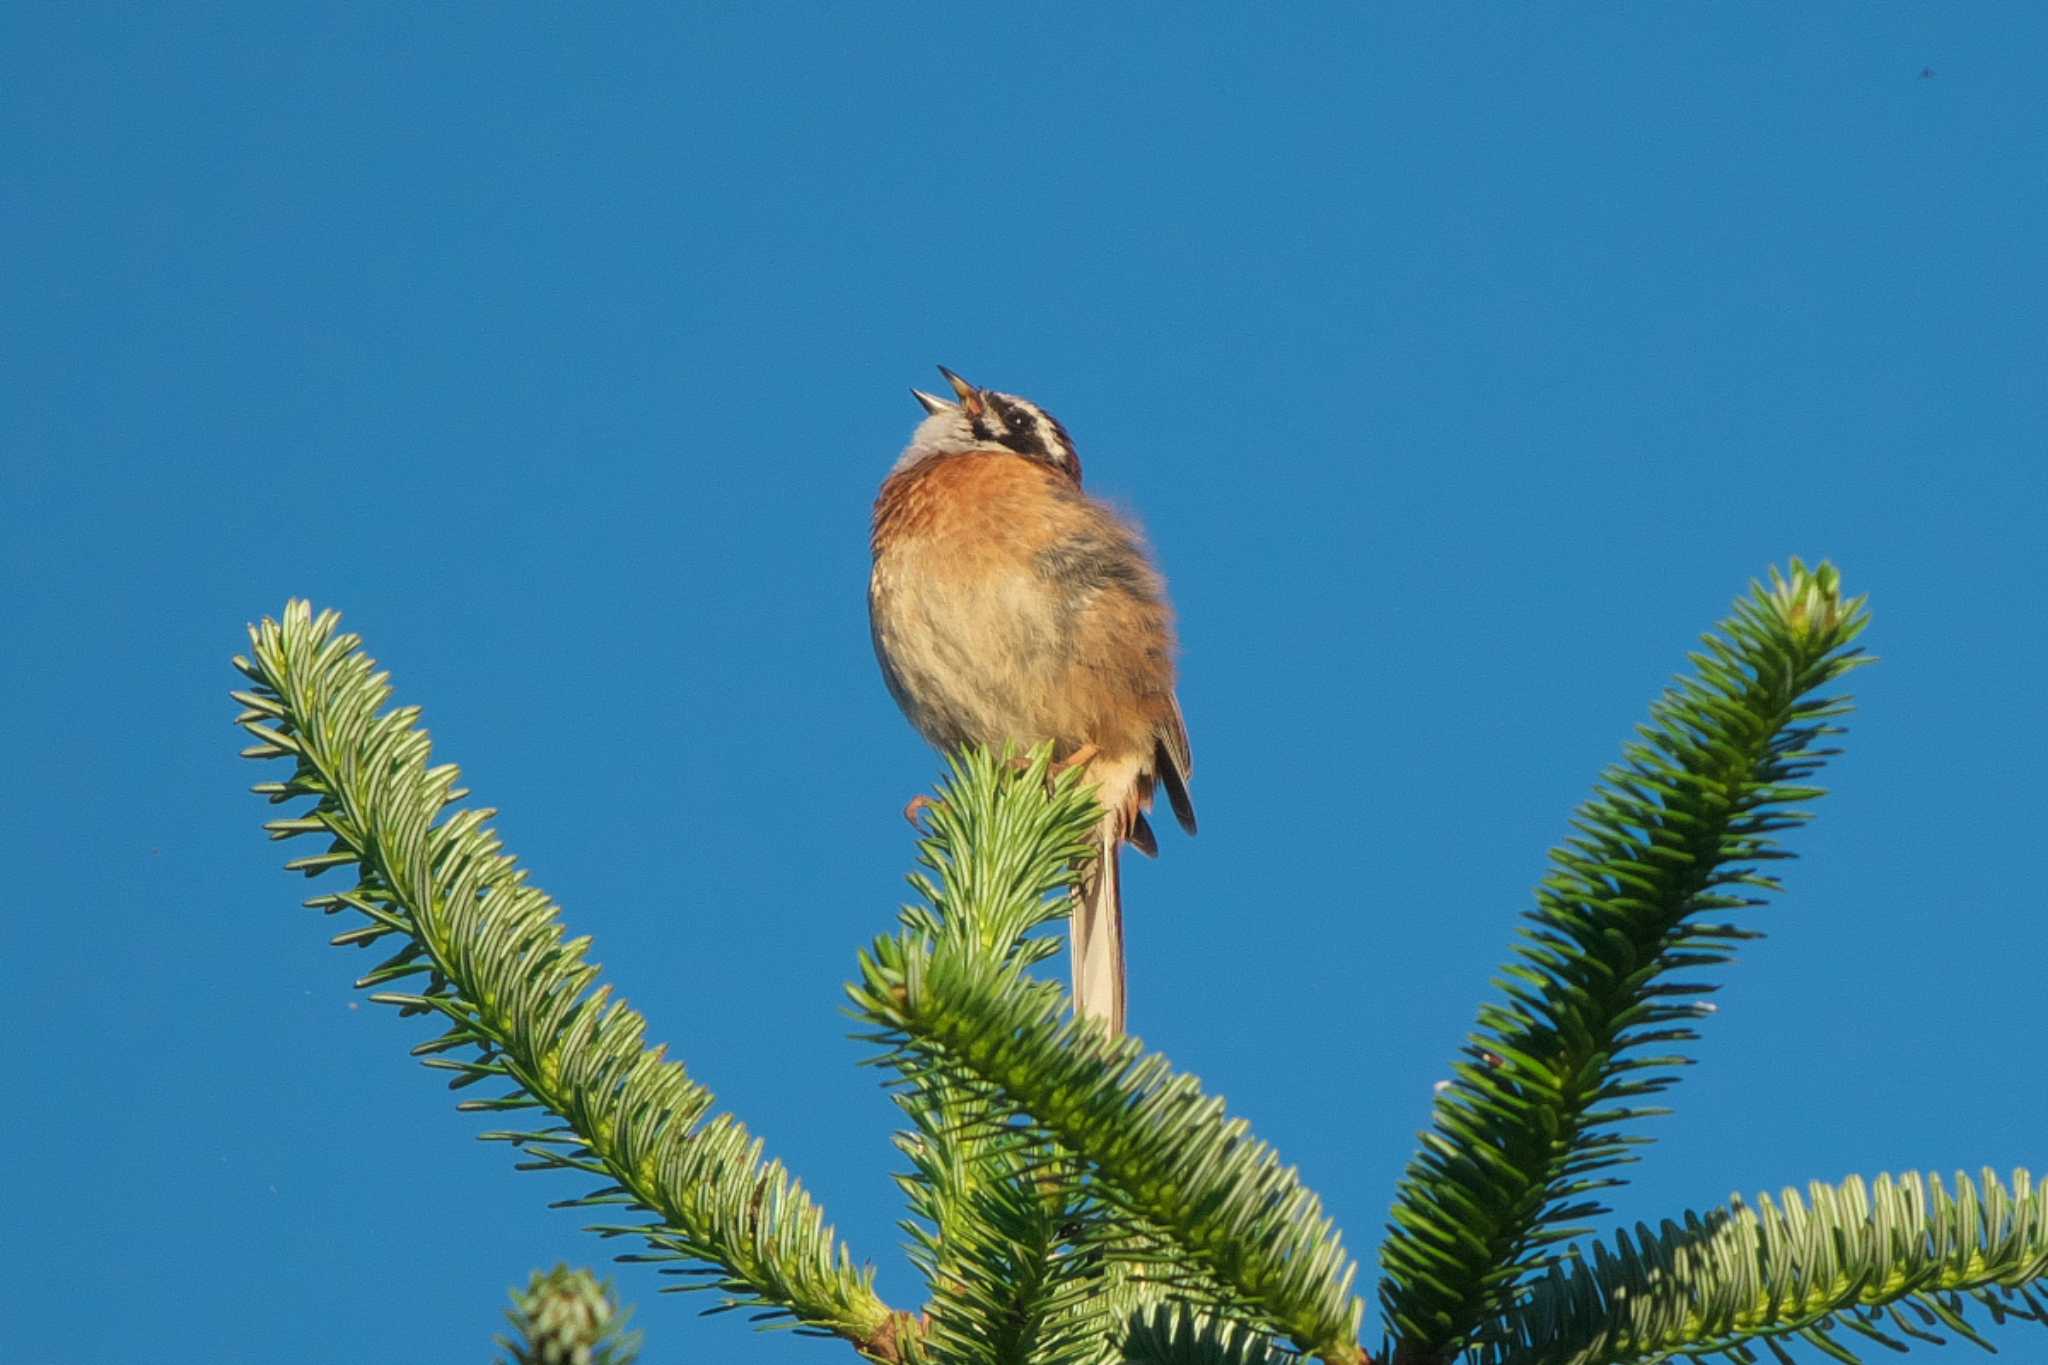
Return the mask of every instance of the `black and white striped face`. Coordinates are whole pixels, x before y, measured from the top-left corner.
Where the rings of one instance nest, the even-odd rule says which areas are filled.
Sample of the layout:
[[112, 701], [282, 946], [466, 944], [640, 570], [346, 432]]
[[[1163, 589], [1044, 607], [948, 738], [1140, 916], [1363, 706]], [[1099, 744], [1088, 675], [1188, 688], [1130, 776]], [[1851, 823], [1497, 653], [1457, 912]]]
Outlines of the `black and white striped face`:
[[1082, 466], [1070, 437], [1059, 421], [1027, 398], [978, 388], [943, 367], [939, 368], [958, 396], [958, 402], [913, 389], [914, 396], [930, 415], [917, 429], [897, 468], [932, 455], [1001, 447], [1060, 468], [1079, 484]]

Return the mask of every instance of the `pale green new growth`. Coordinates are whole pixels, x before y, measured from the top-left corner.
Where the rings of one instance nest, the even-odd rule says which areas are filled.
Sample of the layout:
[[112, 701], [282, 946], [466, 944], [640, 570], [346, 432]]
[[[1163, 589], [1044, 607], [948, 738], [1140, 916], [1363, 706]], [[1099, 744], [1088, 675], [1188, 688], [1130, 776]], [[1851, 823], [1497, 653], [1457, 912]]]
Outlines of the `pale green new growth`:
[[[1724, 964], [1753, 929], [1725, 918], [1778, 888], [1762, 865], [1789, 857], [1775, 837], [1803, 823], [1848, 700], [1824, 691], [1855, 663], [1866, 614], [1830, 567], [1793, 564], [1737, 602], [1578, 813], [1523, 929], [1399, 1187], [1382, 1256], [1385, 1350], [1367, 1352], [1353, 1263], [1322, 1204], [1281, 1157], [1161, 1055], [1071, 1019], [1066, 991], [1031, 970], [1054, 952], [1097, 808], [1073, 774], [1049, 781], [1046, 758], [958, 754], [929, 821], [901, 930], [864, 951], [850, 994], [909, 1124], [900, 1136], [911, 1255], [928, 1286], [922, 1312], [890, 1309], [797, 1181], [677, 1063], [645, 1044], [645, 1021], [606, 987], [548, 898], [528, 885], [478, 810], [457, 810], [456, 769], [430, 766], [429, 741], [351, 636], [301, 602], [255, 629], [242, 715], [251, 757], [290, 759], [292, 776], [256, 788], [274, 801], [312, 804], [267, 826], [276, 838], [324, 835], [327, 849], [288, 865], [309, 875], [347, 868], [354, 884], [308, 903], [363, 917], [336, 944], [386, 943], [392, 955], [361, 979], [375, 999], [444, 1026], [414, 1051], [461, 1089], [481, 1081], [504, 1087], [465, 1110], [545, 1112], [540, 1127], [484, 1135], [517, 1146], [527, 1168], [581, 1171], [598, 1186], [574, 1202], [642, 1216], [597, 1230], [645, 1240], [649, 1259], [764, 1317], [837, 1337], [870, 1359], [907, 1365], [1286, 1365], [1309, 1356], [1346, 1365], [1620, 1365], [1716, 1355], [1744, 1364], [1793, 1344], [1854, 1361], [1846, 1339], [1987, 1342], [1965, 1313], [2047, 1322], [2048, 1197], [2023, 1170], [2010, 1180], [1855, 1179], [1588, 1242], [1584, 1223], [1636, 1151], [1703, 1012], [1695, 969]], [[528, 1360], [578, 1350], [615, 1305], [587, 1278], [538, 1280], [519, 1302]]]
[[600, 1282], [590, 1271], [558, 1266], [553, 1271], [534, 1274], [525, 1290], [512, 1292], [513, 1306], [506, 1313], [513, 1335], [499, 1338], [499, 1345], [509, 1353], [498, 1365], [635, 1365], [642, 1334], [624, 1329], [631, 1310], [621, 1311], [611, 1284]]

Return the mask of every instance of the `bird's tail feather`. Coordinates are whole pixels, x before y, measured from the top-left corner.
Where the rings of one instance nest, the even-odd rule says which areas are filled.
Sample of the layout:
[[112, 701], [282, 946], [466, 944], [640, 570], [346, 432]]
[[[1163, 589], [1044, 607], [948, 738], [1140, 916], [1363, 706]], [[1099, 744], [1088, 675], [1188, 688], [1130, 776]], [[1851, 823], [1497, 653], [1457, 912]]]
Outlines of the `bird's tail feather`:
[[1113, 1035], [1125, 1031], [1126, 991], [1122, 914], [1118, 857], [1121, 840], [1116, 820], [1112, 816], [1099, 826], [1097, 855], [1081, 881], [1069, 922], [1076, 1014], [1104, 1020]]

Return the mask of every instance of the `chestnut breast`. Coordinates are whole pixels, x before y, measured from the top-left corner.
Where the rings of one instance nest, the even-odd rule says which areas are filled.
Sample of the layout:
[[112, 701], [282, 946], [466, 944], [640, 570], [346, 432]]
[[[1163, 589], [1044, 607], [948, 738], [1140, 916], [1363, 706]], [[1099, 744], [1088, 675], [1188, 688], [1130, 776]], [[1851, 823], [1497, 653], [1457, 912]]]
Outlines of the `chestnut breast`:
[[918, 729], [936, 745], [1057, 742], [1063, 752], [1091, 742], [1109, 754], [1149, 755], [1172, 704], [1172, 629], [1162, 585], [1135, 532], [1051, 465], [1006, 451], [977, 451], [928, 458], [890, 477], [875, 507], [870, 607], [875, 646], [890, 690]]

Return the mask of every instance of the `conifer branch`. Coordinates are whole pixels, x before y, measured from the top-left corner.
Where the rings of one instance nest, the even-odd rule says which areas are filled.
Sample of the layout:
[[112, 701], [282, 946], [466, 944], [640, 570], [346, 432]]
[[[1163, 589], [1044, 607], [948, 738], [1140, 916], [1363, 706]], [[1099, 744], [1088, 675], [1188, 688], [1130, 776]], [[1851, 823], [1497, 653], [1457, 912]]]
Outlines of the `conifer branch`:
[[[1073, 1152], [1040, 1125], [1018, 1124], [1016, 1107], [1000, 1090], [947, 1059], [899, 1046], [892, 1031], [877, 1039], [893, 1045], [878, 1061], [900, 1073], [897, 1098], [916, 1127], [898, 1138], [916, 1169], [900, 1181], [919, 1220], [908, 1223], [913, 1255], [933, 1286], [925, 1340], [936, 1359], [982, 1365], [1078, 1365], [1122, 1357], [1122, 1346], [1156, 1310], [1193, 1313], [1205, 1324], [1199, 1342], [1245, 1352], [1265, 1339], [1239, 1321], [1195, 1308], [1237, 1302], [1157, 1228], [1114, 1203]], [[1039, 932], [1067, 919], [1073, 882], [1091, 847], [1100, 810], [1075, 770], [1047, 783], [1049, 745], [1025, 760], [974, 749], [954, 755], [919, 849], [922, 871], [910, 877], [921, 901], [903, 909], [903, 926], [919, 945], [969, 956], [1013, 977], [1056, 951], [1064, 934]], [[1032, 983], [1062, 1010], [1066, 999], [1055, 985]]]
[[508, 1352], [499, 1365], [633, 1365], [639, 1356], [641, 1333], [625, 1329], [631, 1311], [622, 1311], [611, 1285], [599, 1281], [590, 1271], [560, 1266], [547, 1273], [535, 1272], [525, 1289], [512, 1291], [513, 1307], [506, 1313], [513, 1335], [498, 1337], [498, 1344]]
[[1131, 1365], [1294, 1365], [1300, 1358], [1274, 1347], [1265, 1337], [1229, 1320], [1213, 1317], [1185, 1304], [1162, 1304], [1132, 1318], [1122, 1347], [1123, 1359]]
[[2048, 1275], [2048, 1186], [2036, 1186], [2026, 1171], [2014, 1171], [2009, 1189], [1988, 1169], [1976, 1183], [1958, 1172], [1952, 1195], [1937, 1176], [1880, 1176], [1869, 1187], [1858, 1177], [1834, 1186], [1814, 1182], [1804, 1201], [1794, 1189], [1712, 1212], [1626, 1233], [1550, 1269], [1488, 1334], [1474, 1365], [1649, 1365], [1681, 1354], [1691, 1359], [1718, 1353], [1734, 1363], [1755, 1358], [1744, 1344], [1759, 1341], [1783, 1362], [1782, 1340], [1803, 1340], [1839, 1360], [1857, 1359], [1836, 1334], [1844, 1330], [1891, 1349], [1904, 1349], [1909, 1339], [1941, 1345], [1943, 1328], [1989, 1350], [1993, 1348], [1965, 1316], [1974, 1302], [1995, 1324], [2009, 1318], [2048, 1325], [2043, 1289]]
[[898, 1049], [918, 1062], [973, 1077], [1004, 1100], [1004, 1110], [1073, 1153], [1093, 1176], [1091, 1188], [1102, 1202], [1166, 1239], [1238, 1308], [1322, 1359], [1354, 1365], [1367, 1359], [1357, 1342], [1361, 1307], [1350, 1292], [1356, 1269], [1317, 1199], [1241, 1119], [1226, 1118], [1221, 1103], [1132, 1037], [1111, 1038], [1091, 1022], [1066, 1019], [1066, 992], [946, 942], [933, 947], [907, 936], [880, 938], [862, 958], [862, 978], [851, 990], [857, 1007]]
[[[256, 787], [274, 803], [312, 802], [267, 826], [275, 839], [322, 835], [326, 849], [287, 865], [310, 876], [344, 867], [355, 884], [307, 903], [361, 920], [333, 940], [389, 952], [360, 982], [376, 1001], [437, 1019], [444, 1031], [413, 1050], [457, 1088], [503, 1083], [465, 1111], [545, 1111], [545, 1127], [483, 1135], [518, 1147], [525, 1169], [571, 1169], [599, 1186], [568, 1203], [650, 1216], [594, 1230], [646, 1240], [645, 1260], [724, 1293], [724, 1303], [837, 1337], [887, 1365], [1282, 1365], [1365, 1365], [1354, 1266], [1317, 1198], [1246, 1125], [1139, 1041], [1070, 1017], [1067, 993], [1029, 973], [1051, 953], [1099, 811], [1075, 772], [1048, 781], [1048, 756], [959, 754], [931, 814], [901, 931], [871, 945], [848, 992], [895, 1075], [913, 1257], [931, 1286], [923, 1315], [888, 1309], [797, 1182], [662, 1049], [644, 1046], [645, 1021], [610, 990], [488, 827], [490, 810], [459, 810], [455, 768], [433, 765], [416, 708], [384, 711], [390, 688], [335, 616], [298, 603], [253, 630], [241, 716], [251, 757], [291, 759], [291, 778]], [[1397, 1193], [1381, 1288], [1395, 1365], [1634, 1365], [1718, 1355], [1742, 1365], [1800, 1342], [1847, 1362], [1855, 1336], [1895, 1349], [1951, 1333], [1989, 1348], [1971, 1313], [2048, 1323], [2048, 1195], [2030, 1177], [1878, 1178], [1789, 1192], [1560, 1252], [1641, 1137], [1622, 1132], [1674, 1078], [1706, 985], [1673, 977], [1727, 960], [1752, 930], [1715, 918], [1778, 888], [1760, 865], [1787, 856], [1773, 836], [1802, 822], [1847, 699], [1817, 695], [1857, 663], [1865, 613], [1830, 568], [1798, 563], [1737, 603], [1578, 814], [1502, 976]], [[607, 1289], [558, 1272], [517, 1297], [518, 1360], [633, 1349]]]
[[1787, 574], [1759, 583], [1691, 658], [1697, 674], [1676, 681], [1572, 823], [1579, 833], [1556, 851], [1515, 957], [1497, 981], [1507, 1002], [1487, 1004], [1399, 1190], [1383, 1255], [1382, 1301], [1403, 1362], [1447, 1361], [1475, 1343], [1483, 1327], [1507, 1311], [1519, 1283], [1552, 1264], [1554, 1244], [1585, 1232], [1576, 1222], [1604, 1210], [1596, 1195], [1642, 1138], [1619, 1133], [1618, 1125], [1661, 1112], [1639, 1102], [1671, 1085], [1685, 1058], [1666, 1049], [1695, 1037], [1689, 1025], [1708, 1009], [1688, 998], [1713, 988], [1672, 976], [1727, 960], [1751, 930], [1704, 917], [1763, 903], [1757, 893], [1779, 889], [1756, 865], [1788, 856], [1770, 837], [1811, 817], [1798, 806], [1823, 794], [1807, 781], [1829, 755], [1847, 700], [1813, 695], [1862, 661], [1853, 643], [1868, 621], [1862, 600], [1843, 598], [1836, 570], [1793, 562]]
[[587, 938], [566, 939], [555, 904], [526, 880], [486, 823], [493, 811], [447, 809], [461, 797], [454, 765], [430, 766], [430, 743], [414, 707], [383, 711], [390, 689], [353, 634], [337, 634], [338, 617], [294, 600], [282, 619], [251, 628], [252, 657], [234, 661], [253, 684], [238, 720], [254, 741], [245, 756], [293, 760], [291, 777], [255, 787], [275, 804], [310, 797], [312, 809], [268, 825], [274, 838], [326, 834], [328, 849], [286, 865], [311, 876], [332, 868], [350, 868], [356, 884], [307, 902], [329, 912], [354, 911], [367, 922], [336, 937], [336, 943], [396, 945], [389, 957], [358, 984], [383, 988], [370, 999], [438, 1020], [446, 1030], [414, 1050], [460, 1089], [482, 1080], [506, 1083], [502, 1094], [458, 1106], [472, 1112], [544, 1111], [559, 1122], [536, 1130], [485, 1134], [518, 1145], [530, 1159], [522, 1169], [573, 1169], [602, 1184], [570, 1205], [620, 1205], [653, 1220], [599, 1228], [604, 1234], [644, 1237], [652, 1252], [620, 1259], [661, 1261], [723, 1293], [726, 1307], [753, 1307], [847, 1339], [877, 1361], [904, 1360], [914, 1333], [875, 1296], [872, 1269], [857, 1268], [801, 1185], [730, 1115], [711, 1116], [712, 1094], [657, 1048], [646, 1048], [642, 1016], [597, 983]]
[[[1099, 1356], [1105, 1332], [1098, 1310], [1106, 1263], [1086, 1247], [1096, 1221], [1084, 1193], [1046, 1173], [1072, 1162], [1043, 1136], [1010, 1129], [986, 1092], [900, 1052], [883, 1059], [901, 1075], [894, 1096], [913, 1126], [896, 1139], [914, 1169], [898, 1181], [911, 1205], [911, 1253], [931, 1288], [924, 1339], [933, 1357], [958, 1365], [1081, 1361]], [[1040, 932], [1067, 917], [1066, 891], [1100, 813], [1075, 771], [1048, 785], [1049, 745], [1027, 762], [977, 750], [955, 755], [936, 803], [928, 807], [919, 870], [909, 878], [921, 901], [902, 910], [904, 928], [926, 943], [944, 943], [1018, 971], [1058, 950], [1060, 936]]]

